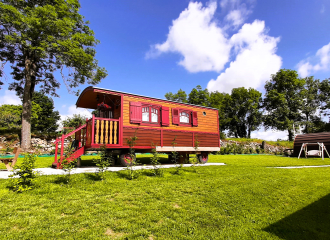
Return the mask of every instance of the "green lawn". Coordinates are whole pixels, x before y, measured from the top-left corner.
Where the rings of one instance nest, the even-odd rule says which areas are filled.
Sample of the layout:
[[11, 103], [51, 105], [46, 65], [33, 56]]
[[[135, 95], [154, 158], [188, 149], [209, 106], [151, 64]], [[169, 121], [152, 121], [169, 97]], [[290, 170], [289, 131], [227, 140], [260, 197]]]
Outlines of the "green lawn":
[[[139, 178], [134, 180], [127, 180], [125, 172], [106, 173], [106, 181], [100, 181], [92, 174], [71, 175], [71, 183], [64, 185], [61, 176], [40, 176], [35, 189], [21, 194], [13, 193], [6, 187], [8, 180], [0, 180], [1, 213], [0, 238], [5, 239], [288, 239], [330, 239], [330, 168], [278, 169], [267, 167], [276, 166], [319, 165], [330, 164], [330, 159], [300, 159], [266, 155], [219, 155], [210, 157], [210, 162], [225, 162], [227, 166], [213, 166], [196, 168], [197, 172], [192, 168], [185, 168], [180, 175], [174, 174], [174, 169], [166, 169], [164, 177], [153, 177], [146, 171], [142, 172]], [[52, 159], [38, 160], [38, 167], [51, 165]], [[147, 162], [147, 155], [139, 155], [140, 162]]]

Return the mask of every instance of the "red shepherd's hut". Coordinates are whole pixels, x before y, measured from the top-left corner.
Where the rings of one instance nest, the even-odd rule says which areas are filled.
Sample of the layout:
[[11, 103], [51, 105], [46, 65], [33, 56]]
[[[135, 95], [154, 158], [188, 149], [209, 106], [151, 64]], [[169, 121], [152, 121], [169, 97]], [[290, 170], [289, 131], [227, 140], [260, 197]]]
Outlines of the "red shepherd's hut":
[[[218, 113], [217, 109], [155, 98], [128, 93], [94, 87], [87, 87], [81, 94], [76, 103], [76, 107], [98, 110], [99, 114], [86, 121], [84, 125], [79, 127], [69, 134], [65, 135], [56, 141], [56, 149], [61, 141], [63, 143], [65, 138], [71, 135], [75, 134], [75, 138], [78, 143], [76, 151], [72, 156], [76, 158], [80, 157], [85, 151], [92, 150], [96, 150], [103, 146], [119, 155], [122, 164], [125, 165], [125, 161], [128, 157], [129, 145], [128, 140], [135, 136], [137, 139], [134, 144], [133, 149], [138, 152], [150, 152], [154, 149], [159, 152], [170, 153], [174, 151], [178, 152], [186, 157], [193, 153], [198, 154], [200, 161], [205, 163], [208, 159], [208, 153], [220, 150]], [[59, 160], [55, 157], [54, 167], [60, 167]], [[63, 155], [63, 147], [61, 150], [61, 159]]]

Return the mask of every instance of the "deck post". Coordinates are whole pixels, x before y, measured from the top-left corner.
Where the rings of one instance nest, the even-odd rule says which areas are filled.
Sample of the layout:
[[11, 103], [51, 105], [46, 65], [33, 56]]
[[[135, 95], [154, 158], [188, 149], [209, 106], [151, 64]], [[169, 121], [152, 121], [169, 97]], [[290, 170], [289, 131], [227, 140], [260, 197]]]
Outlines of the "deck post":
[[55, 155], [54, 162], [57, 166], [57, 162], [58, 148], [58, 143], [57, 138], [56, 136], [56, 140], [55, 143], [56, 141], [55, 146]]
[[120, 123], [118, 127], [119, 135], [119, 143], [122, 147], [123, 145], [123, 118], [124, 118], [123, 113], [124, 115], [123, 111], [124, 105], [123, 107], [124, 103], [124, 96], [125, 95], [121, 94], [121, 112], [119, 120], [119, 124]]
[[86, 145], [88, 136], [88, 119], [86, 119], [86, 124], [85, 137], [84, 145]]
[[63, 157], [64, 153], [64, 134], [62, 134], [61, 141], [61, 159]]
[[94, 139], [95, 135], [94, 137], [95, 129], [95, 117], [93, 113], [92, 118], [92, 137], [91, 135], [92, 139], [91, 144], [94, 144]]

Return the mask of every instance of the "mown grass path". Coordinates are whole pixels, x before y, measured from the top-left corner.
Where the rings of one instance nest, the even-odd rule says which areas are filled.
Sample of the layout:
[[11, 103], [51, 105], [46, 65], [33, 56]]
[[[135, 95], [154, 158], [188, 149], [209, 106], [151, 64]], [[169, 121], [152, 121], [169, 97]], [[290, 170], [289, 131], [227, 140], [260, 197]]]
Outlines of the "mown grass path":
[[[0, 239], [203, 239], [330, 239], [330, 168], [279, 169], [267, 167], [284, 166], [329, 165], [330, 159], [301, 159], [271, 156], [228, 155], [230, 156], [211, 156], [210, 162], [225, 162], [226, 166], [215, 166], [183, 169], [180, 175], [174, 174], [174, 169], [166, 169], [164, 177], [154, 177], [147, 171], [142, 172], [138, 179], [127, 180], [125, 172], [106, 172], [106, 180], [101, 181], [93, 174], [84, 174], [72, 175], [70, 183], [65, 185], [60, 176], [40, 176], [35, 189], [21, 194], [14, 193], [6, 187], [8, 180], [0, 180], [0, 233]], [[138, 157], [142, 162], [147, 161], [146, 157], [143, 155]]]

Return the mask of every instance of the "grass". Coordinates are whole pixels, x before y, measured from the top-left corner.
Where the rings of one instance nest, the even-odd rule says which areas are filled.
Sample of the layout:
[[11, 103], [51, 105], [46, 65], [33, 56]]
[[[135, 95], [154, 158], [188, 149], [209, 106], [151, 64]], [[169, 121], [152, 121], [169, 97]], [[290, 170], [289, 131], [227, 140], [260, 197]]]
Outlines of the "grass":
[[232, 140], [238, 142], [256, 142], [261, 144], [264, 141], [268, 144], [270, 145], [286, 147], [287, 148], [293, 148], [293, 141], [265, 141], [265, 140], [250, 138], [252, 139], [244, 138], [227, 138], [223, 140]]
[[[330, 211], [329, 207], [330, 195], [330, 168], [283, 169], [267, 168], [273, 166], [321, 165], [330, 163], [330, 159], [300, 159], [266, 155], [215, 155], [210, 157], [210, 162], [225, 162], [227, 166], [212, 166], [198, 168], [197, 173], [191, 168], [184, 168], [179, 176], [174, 173], [174, 169], [166, 169], [164, 177], [151, 177], [145, 170], [137, 180], [127, 180], [125, 172], [107, 172], [105, 181], [98, 181], [94, 174], [84, 174], [72, 175], [70, 183], [65, 185], [60, 176], [40, 176], [35, 189], [21, 194], [14, 193], [7, 188], [8, 180], [0, 180], [0, 230], [2, 239], [289, 239], [330, 239]], [[146, 155], [139, 155], [140, 162], [147, 161]], [[38, 158], [38, 166], [43, 165]], [[48, 159], [42, 158], [46, 161], [53, 162]]]

